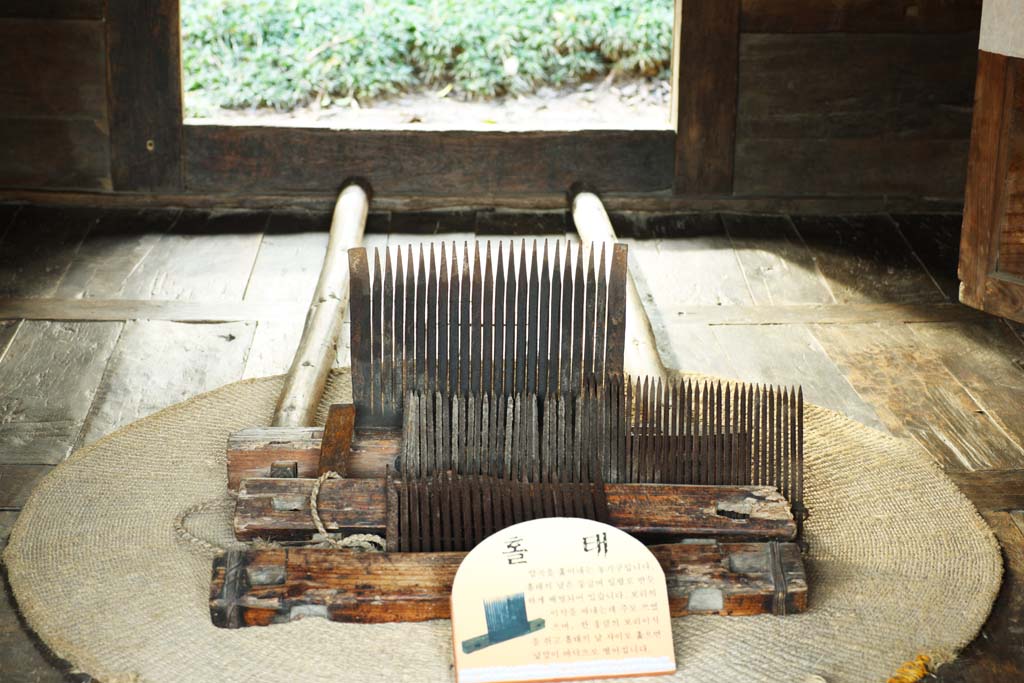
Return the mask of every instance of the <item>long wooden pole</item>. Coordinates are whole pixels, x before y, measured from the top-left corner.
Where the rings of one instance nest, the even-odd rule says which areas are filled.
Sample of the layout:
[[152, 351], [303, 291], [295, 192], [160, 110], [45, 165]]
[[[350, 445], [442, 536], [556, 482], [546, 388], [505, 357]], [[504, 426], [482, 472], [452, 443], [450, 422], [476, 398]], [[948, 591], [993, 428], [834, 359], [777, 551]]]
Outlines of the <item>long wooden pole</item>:
[[[632, 376], [666, 376], [666, 370], [659, 354], [651, 323], [638, 292], [632, 273], [635, 261], [631, 258], [627, 276], [626, 321], [626, 351], [624, 361], [624, 371]], [[580, 191], [572, 200], [573, 219], [580, 238], [584, 245], [600, 242], [614, 243], [618, 241], [614, 229], [602, 203], [594, 193]]]
[[298, 427], [313, 425], [318, 404], [337, 353], [337, 346], [348, 301], [349, 286], [347, 249], [360, 246], [364, 234], [369, 202], [366, 191], [358, 185], [350, 184], [341, 191], [335, 206], [326, 254], [315, 293], [307, 315], [303, 333], [291, 367], [286, 377], [272, 423], [273, 427]]

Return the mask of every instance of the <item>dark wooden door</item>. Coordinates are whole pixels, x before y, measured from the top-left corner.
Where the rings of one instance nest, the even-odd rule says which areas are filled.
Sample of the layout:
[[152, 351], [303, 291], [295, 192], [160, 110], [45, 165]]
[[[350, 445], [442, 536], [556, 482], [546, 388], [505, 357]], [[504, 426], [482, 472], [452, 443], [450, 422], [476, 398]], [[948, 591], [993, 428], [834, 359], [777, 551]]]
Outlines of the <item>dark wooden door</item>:
[[959, 265], [960, 298], [963, 303], [997, 315], [1024, 322], [1024, 60], [981, 51], [979, 57]]

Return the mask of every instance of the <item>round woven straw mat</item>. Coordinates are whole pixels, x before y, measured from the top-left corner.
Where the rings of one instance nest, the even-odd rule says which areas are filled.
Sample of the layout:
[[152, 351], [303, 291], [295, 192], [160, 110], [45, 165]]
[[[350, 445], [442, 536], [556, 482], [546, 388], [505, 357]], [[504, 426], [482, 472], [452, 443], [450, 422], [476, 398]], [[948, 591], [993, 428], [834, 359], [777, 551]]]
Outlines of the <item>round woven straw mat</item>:
[[[211, 681], [452, 681], [450, 623], [445, 621], [411, 624], [365, 625], [334, 623], [315, 618], [273, 627], [221, 630], [211, 625], [207, 606], [212, 552], [177, 536], [173, 523], [181, 511], [202, 501], [225, 500], [225, 440], [230, 431], [268, 423], [282, 382], [278, 377], [232, 384], [144, 418], [75, 453], [40, 484], [19, 517], [4, 555], [15, 596], [29, 623], [56, 654], [102, 681]], [[828, 681], [884, 681], [904, 661], [924, 652], [942, 663], [973, 638], [989, 612], [1001, 578], [1001, 559], [995, 539], [973, 507], [915, 444], [890, 438], [833, 412], [809, 405], [806, 414], [806, 499], [812, 514], [806, 526], [811, 609], [805, 614], [783, 617], [688, 617], [674, 620], [679, 680], [702, 683], [743, 681], [802, 682], [817, 674]], [[228, 506], [221, 504], [189, 519], [190, 532], [224, 546], [232, 542]], [[344, 400], [350, 389], [347, 371], [333, 374], [323, 404]]]

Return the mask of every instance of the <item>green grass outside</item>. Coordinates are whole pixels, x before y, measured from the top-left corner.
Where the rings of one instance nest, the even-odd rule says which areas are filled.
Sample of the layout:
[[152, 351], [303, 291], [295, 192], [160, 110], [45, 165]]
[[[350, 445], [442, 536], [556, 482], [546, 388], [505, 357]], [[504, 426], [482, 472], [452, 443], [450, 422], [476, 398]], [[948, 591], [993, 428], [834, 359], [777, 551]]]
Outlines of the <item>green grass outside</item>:
[[284, 111], [316, 102], [323, 106], [361, 102], [406, 91], [450, 88], [451, 95], [467, 99], [533, 92], [542, 86], [562, 87], [611, 72], [628, 76], [666, 76], [669, 69], [672, 27], [672, 0], [380, 0], [186, 0], [182, 3], [183, 63], [187, 91], [201, 93], [203, 101], [227, 108], [270, 107]]

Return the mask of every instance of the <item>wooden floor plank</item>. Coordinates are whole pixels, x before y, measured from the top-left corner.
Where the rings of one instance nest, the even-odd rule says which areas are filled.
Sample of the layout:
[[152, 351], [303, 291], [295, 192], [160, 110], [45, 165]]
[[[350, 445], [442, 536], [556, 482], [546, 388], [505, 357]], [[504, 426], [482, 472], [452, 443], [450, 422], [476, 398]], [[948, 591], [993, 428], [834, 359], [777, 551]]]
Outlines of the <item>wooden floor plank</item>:
[[0, 671], [4, 683], [57, 683], [82, 682], [90, 680], [88, 676], [67, 674], [69, 666], [61, 662], [25, 628], [17, 613], [14, 601], [5, 580], [0, 587]]
[[1008, 438], [947, 369], [936, 352], [921, 345], [904, 323], [860, 325], [815, 325], [811, 330], [827, 352], [843, 371], [858, 394], [875, 408], [880, 418], [894, 433], [912, 435], [946, 470], [1012, 469], [1021, 462], [1022, 452], [1018, 445]]
[[11, 531], [19, 513], [17, 510], [0, 511], [0, 553], [6, 545]]
[[275, 213], [270, 216], [244, 297], [247, 301], [274, 302], [301, 302], [308, 307], [322, 267], [328, 239], [329, 220], [322, 214], [298, 213]]
[[1024, 634], [1024, 537], [1008, 512], [992, 512], [983, 515], [993, 530], [1003, 549], [1004, 561], [1003, 584], [991, 612], [978, 637], [952, 662], [940, 668], [935, 679], [941, 683], [1004, 683], [1024, 680], [1024, 648], [1020, 647]]
[[8, 229], [0, 246], [0, 297], [38, 297], [51, 296], [56, 290], [85, 237], [98, 220], [100, 214], [94, 209], [63, 207], [44, 207], [28, 206], [19, 211]]
[[[980, 321], [991, 317], [980, 311], [957, 303], [942, 302], [938, 303], [903, 304], [897, 303], [813, 304], [742, 306], [677, 306], [671, 320], [672, 324], [693, 322], [700, 324], [727, 325], [767, 325], [790, 324], [847, 324], [881, 322], [921, 322]], [[0, 311], [4, 311], [4, 304], [0, 300]]]
[[106, 211], [84, 239], [54, 294], [58, 298], [74, 299], [87, 298], [119, 298], [123, 296], [127, 281], [169, 230], [180, 215], [179, 210], [146, 210], [118, 209]]
[[714, 327], [713, 331], [723, 351], [737, 369], [737, 379], [749, 382], [766, 383], [787, 386], [802, 385], [806, 401], [840, 412], [858, 421], [884, 431], [888, 431], [876, 414], [873, 408], [860, 397], [840, 370], [806, 327], [802, 325], [748, 327], [732, 326]]
[[722, 220], [748, 284], [755, 305], [834, 303], [834, 299], [824, 279], [818, 270], [810, 251], [800, 238], [788, 216], [739, 214], [722, 214]]
[[666, 366], [690, 373], [697, 373], [732, 379], [745, 379], [721, 346], [712, 326], [705, 324], [694, 324], [680, 325], [666, 324], [664, 334], [656, 334], [662, 359]]
[[161, 238], [125, 281], [122, 297], [132, 299], [163, 299], [193, 301], [241, 301], [259, 248], [267, 214], [242, 211], [226, 211], [210, 213], [186, 210], [176, 222], [172, 230]]
[[793, 221], [798, 231], [811, 250], [838, 303], [866, 302], [931, 302], [945, 300], [944, 296], [932, 279], [917, 260], [901, 235], [895, 222], [886, 215], [836, 217], [794, 216]]
[[23, 507], [31, 492], [43, 477], [53, 469], [53, 465], [38, 465], [0, 464], [0, 510], [18, 510]]
[[986, 470], [971, 472], [948, 472], [949, 476], [980, 511], [1004, 511], [1024, 508], [1024, 469], [1012, 469], [1010, 470]]
[[950, 301], [958, 301], [959, 281], [957, 274], [962, 214], [899, 214], [891, 216], [898, 225], [900, 230], [937, 284]]
[[[1019, 445], [1024, 446], [1024, 347], [1010, 330], [998, 319], [989, 318], [976, 322], [914, 324], [907, 326], [920, 342], [937, 353], [944, 364], [995, 422]], [[1024, 468], [1024, 457], [1017, 465]]]
[[57, 464], [65, 458], [77, 439], [123, 325], [112, 322], [101, 323], [26, 321], [21, 326], [0, 363], [0, 463], [39, 464]]
[[668, 239], [624, 239], [630, 249], [630, 268], [643, 298], [657, 307], [661, 315], [670, 319], [678, 305], [712, 305], [719, 306], [753, 304], [753, 299], [736, 256], [719, 216], [684, 214], [673, 217], [673, 224], [664, 228], [679, 236]]
[[155, 321], [133, 321], [127, 323], [115, 349], [82, 432], [79, 443], [89, 443], [119, 427], [174, 403], [241, 378], [247, 353], [252, 341], [255, 323], [241, 322], [202, 325]]

